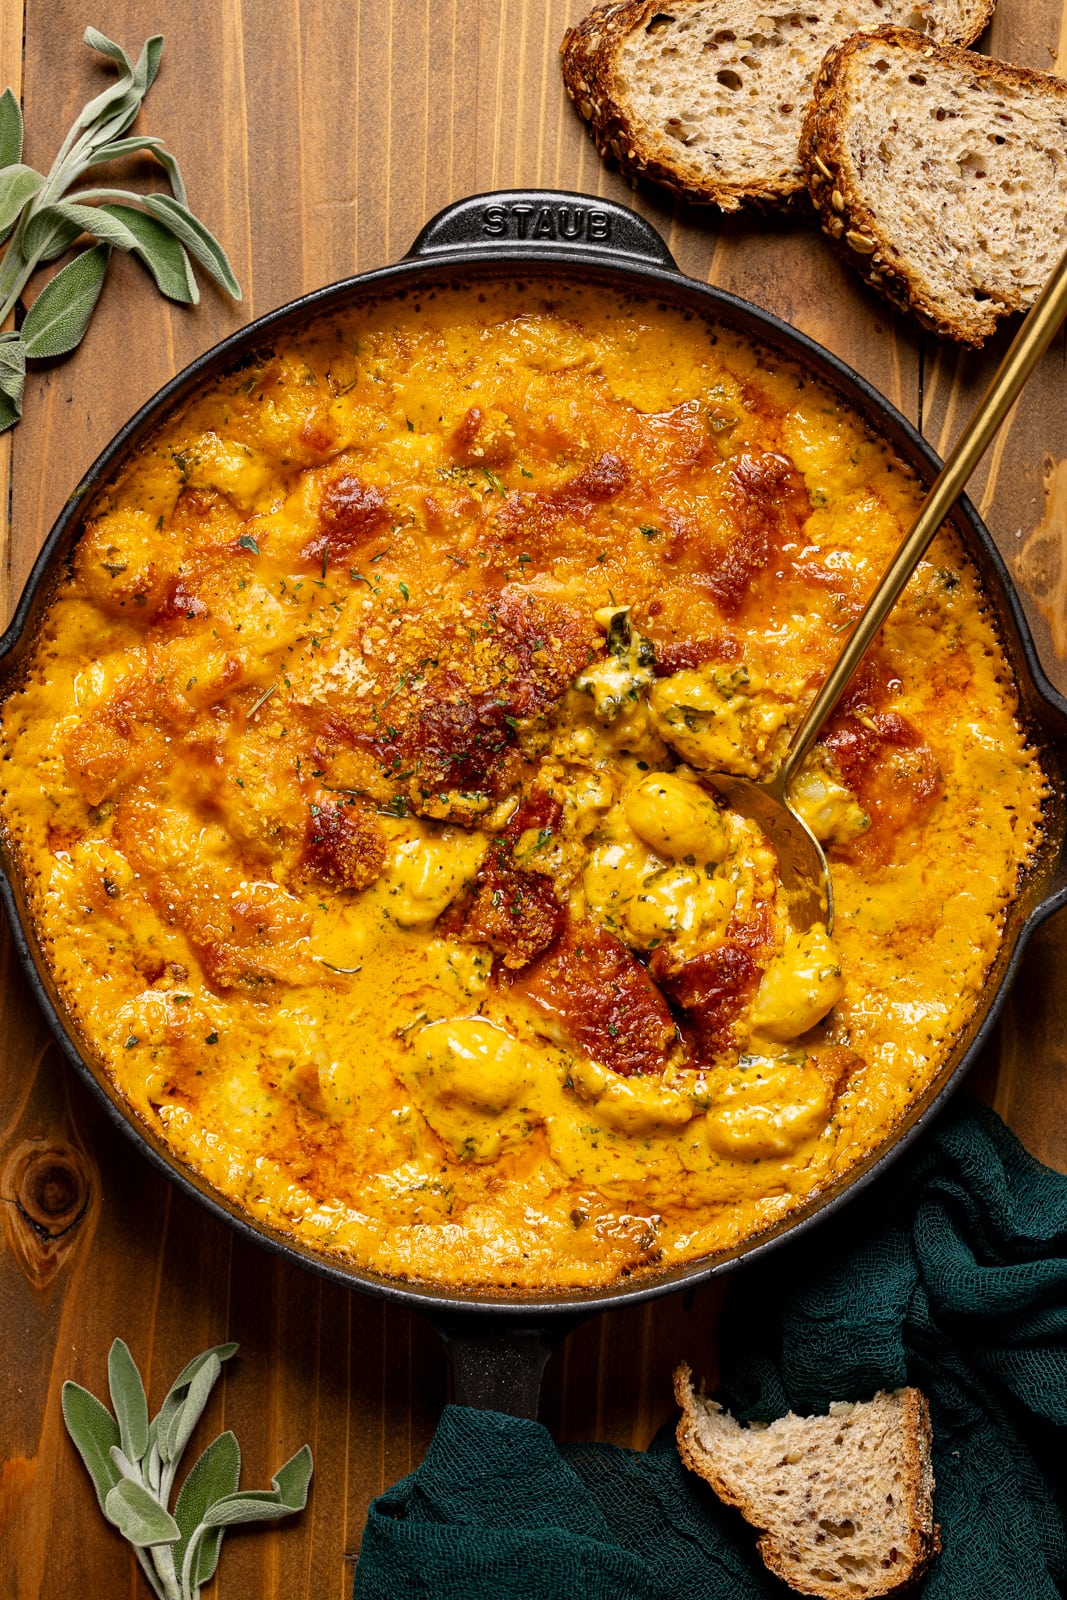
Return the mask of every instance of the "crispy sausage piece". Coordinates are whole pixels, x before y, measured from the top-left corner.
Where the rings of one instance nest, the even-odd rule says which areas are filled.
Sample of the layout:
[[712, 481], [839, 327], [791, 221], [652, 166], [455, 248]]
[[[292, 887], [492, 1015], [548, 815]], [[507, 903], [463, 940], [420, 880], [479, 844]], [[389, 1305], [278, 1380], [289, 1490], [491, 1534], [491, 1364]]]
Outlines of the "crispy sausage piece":
[[304, 867], [313, 876], [337, 888], [364, 889], [376, 880], [384, 867], [386, 853], [384, 833], [372, 812], [365, 806], [346, 805], [326, 794], [311, 802], [302, 859]]
[[503, 833], [491, 842], [476, 877], [472, 892], [448, 908], [437, 925], [444, 935], [488, 946], [508, 970], [520, 971], [551, 947], [563, 924], [566, 910], [557, 897], [552, 880], [544, 874], [518, 867], [514, 858], [514, 845], [528, 828], [556, 829], [563, 809], [553, 797], [542, 791], [523, 801]]
[[683, 1031], [691, 1043], [698, 1061], [735, 1046], [734, 1024], [753, 997], [773, 950], [768, 912], [764, 909], [745, 920], [731, 923], [725, 939], [715, 947], [679, 963], [673, 963], [665, 947], [654, 952], [649, 966], [656, 981], [684, 1015]]
[[325, 560], [346, 564], [353, 559], [359, 547], [389, 523], [388, 509], [380, 490], [366, 484], [353, 473], [343, 473], [327, 482], [319, 507], [319, 524], [317, 530], [300, 552], [301, 560], [319, 565]]
[[506, 758], [512, 740], [508, 704], [497, 693], [471, 692], [458, 673], [445, 668], [432, 680], [416, 713], [413, 726], [400, 737], [396, 745], [404, 765], [413, 759], [420, 784], [431, 791], [486, 792], [496, 798], [506, 790], [507, 765]]
[[623, 1077], [662, 1072], [679, 1034], [667, 1004], [643, 965], [617, 937], [590, 920], [575, 922], [569, 918], [559, 939], [535, 966], [517, 980], [514, 988], [560, 1027], [572, 1045]]

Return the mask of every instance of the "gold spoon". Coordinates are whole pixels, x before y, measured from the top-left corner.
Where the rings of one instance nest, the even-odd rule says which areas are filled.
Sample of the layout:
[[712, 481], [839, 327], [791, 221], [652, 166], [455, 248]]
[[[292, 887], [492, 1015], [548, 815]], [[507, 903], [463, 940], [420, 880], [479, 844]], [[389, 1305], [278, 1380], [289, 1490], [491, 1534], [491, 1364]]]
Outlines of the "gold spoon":
[[761, 782], [725, 773], [702, 773], [701, 778], [717, 790], [731, 808], [757, 822], [778, 853], [781, 883], [789, 899], [793, 922], [799, 931], [821, 921], [830, 932], [833, 921], [833, 892], [824, 850], [804, 821], [790, 807], [786, 791], [889, 614], [1067, 312], [1067, 252], [1025, 319], [980, 403], [925, 498], [913, 528], [900, 545], [823, 684], [792, 737], [774, 776]]

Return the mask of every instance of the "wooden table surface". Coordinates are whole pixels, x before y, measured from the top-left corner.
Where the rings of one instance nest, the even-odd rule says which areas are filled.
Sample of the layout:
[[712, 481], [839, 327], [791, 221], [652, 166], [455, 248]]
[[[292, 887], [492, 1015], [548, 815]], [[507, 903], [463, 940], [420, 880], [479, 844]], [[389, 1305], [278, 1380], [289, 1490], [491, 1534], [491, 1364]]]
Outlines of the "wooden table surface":
[[[69, 0], [0, 0], [0, 72], [26, 108], [28, 162], [46, 169], [74, 113], [107, 79], [80, 38], [89, 21], [136, 53], [147, 34], [166, 34], [162, 68], [141, 121], [179, 154], [194, 209], [224, 242], [246, 295], [238, 306], [209, 286], [196, 310], [163, 302], [134, 263], [117, 256], [90, 332], [74, 357], [31, 375], [23, 423], [0, 442], [1, 609], [7, 618], [51, 522], [80, 476], [122, 421], [181, 366], [252, 317], [320, 284], [396, 259], [435, 210], [461, 195], [516, 185], [570, 189], [629, 201], [661, 230], [683, 269], [778, 313], [860, 370], [944, 451], [989, 376], [1006, 337], [978, 356], [924, 336], [866, 292], [812, 228], [688, 210], [650, 189], [635, 193], [600, 161], [562, 91], [556, 47], [585, 0], [215, 0], [112, 0], [91, 14]], [[107, 1348], [121, 1334], [143, 1367], [155, 1405], [183, 1362], [208, 1344], [235, 1338], [242, 1347], [217, 1390], [204, 1427], [234, 1427], [244, 1452], [244, 1482], [257, 1487], [306, 1439], [317, 1466], [308, 1511], [274, 1531], [230, 1536], [212, 1596], [345, 1597], [369, 1499], [420, 1461], [446, 1396], [446, 1367], [437, 1339], [422, 1318], [332, 1286], [246, 1242], [168, 1184], [114, 1128], [62, 1060], [13, 961], [5, 928], [0, 973], [0, 1187], [5, 1247], [0, 1260], [0, 1593], [17, 1597], [148, 1595], [126, 1546], [105, 1524], [61, 1423], [59, 1386], [68, 1376], [105, 1393]], [[595, 1438], [643, 1447], [671, 1412], [670, 1371], [681, 1355], [702, 1371], [713, 1363], [718, 1286], [595, 1318], [573, 1333], [549, 1366], [542, 1415], [558, 1439]], [[971, 489], [1018, 582], [1048, 673], [1067, 689], [1067, 420], [1062, 332]], [[1034, 938], [995, 1040], [972, 1080], [1038, 1156], [1067, 1171], [1067, 919], [1055, 919]], [[982, 47], [995, 55], [1067, 75], [1067, 15], [1056, 0], [1003, 0]]]

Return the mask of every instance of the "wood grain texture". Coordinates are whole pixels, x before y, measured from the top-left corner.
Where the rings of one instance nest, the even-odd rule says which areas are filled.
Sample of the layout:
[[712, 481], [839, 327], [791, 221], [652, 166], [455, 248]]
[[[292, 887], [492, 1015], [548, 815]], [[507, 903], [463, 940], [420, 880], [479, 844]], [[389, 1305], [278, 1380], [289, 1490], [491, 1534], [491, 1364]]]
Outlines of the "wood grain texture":
[[[627, 201], [662, 231], [683, 270], [752, 299], [816, 337], [864, 374], [943, 449], [980, 391], [1008, 334], [981, 357], [937, 345], [867, 293], [814, 229], [695, 211], [645, 187], [634, 191], [599, 159], [562, 91], [556, 57], [563, 30], [585, 10], [585, 0], [228, 0], [209, 6], [164, 6], [161, 0], [113, 0], [94, 21], [132, 51], [154, 30], [166, 33], [163, 66], [142, 122], [179, 154], [194, 207], [225, 242], [246, 296], [238, 307], [209, 285], [193, 311], [162, 302], [134, 262], [115, 258], [96, 318], [76, 357], [32, 376], [23, 424], [0, 444], [0, 515], [5, 536], [0, 604], [8, 614], [43, 537], [70, 490], [121, 422], [181, 366], [254, 315], [319, 284], [396, 259], [431, 213], [458, 196], [513, 184], [572, 189]], [[60, 1058], [13, 961], [6, 931], [0, 949], [0, 1185], [5, 1247], [0, 1257], [0, 1593], [20, 1600], [148, 1594], [132, 1559], [98, 1514], [87, 1478], [62, 1429], [58, 1389], [67, 1376], [103, 1392], [109, 1343], [121, 1333], [140, 1361], [156, 1404], [177, 1369], [198, 1349], [230, 1337], [240, 1341], [194, 1444], [231, 1425], [245, 1452], [244, 1482], [258, 1485], [306, 1439], [318, 1469], [307, 1513], [275, 1531], [229, 1536], [214, 1594], [309, 1600], [346, 1595], [369, 1499], [420, 1461], [447, 1393], [444, 1357], [424, 1319], [324, 1283], [247, 1243], [173, 1188], [113, 1126]], [[571, 1335], [548, 1368], [543, 1415], [556, 1435], [644, 1446], [671, 1412], [670, 1371], [681, 1356], [712, 1377], [721, 1286], [590, 1320]], [[1067, 467], [1062, 336], [976, 481], [975, 494], [1003, 551], [1019, 570], [1048, 671], [1067, 687]], [[1064, 1039], [1067, 927], [1061, 917], [1034, 939], [1001, 1029], [976, 1081], [1039, 1156], [1067, 1169], [1067, 1083]], [[70, 0], [0, 0], [0, 72], [25, 95], [29, 161], [47, 165], [73, 114], [105, 79], [80, 39], [87, 15]], [[1055, 0], [1003, 0], [985, 47], [1023, 62], [1067, 73], [1067, 15]]]

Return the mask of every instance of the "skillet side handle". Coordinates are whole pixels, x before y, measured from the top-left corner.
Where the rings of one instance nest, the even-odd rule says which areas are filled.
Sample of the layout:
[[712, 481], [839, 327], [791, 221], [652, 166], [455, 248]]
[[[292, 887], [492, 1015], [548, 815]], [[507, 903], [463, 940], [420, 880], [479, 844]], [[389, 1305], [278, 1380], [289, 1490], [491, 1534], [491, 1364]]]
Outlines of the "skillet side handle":
[[586, 258], [593, 256], [602, 261], [645, 265], [676, 272], [680, 271], [660, 233], [635, 212], [611, 200], [569, 192], [538, 190], [508, 190], [468, 197], [443, 209], [423, 227], [407, 254], [407, 259], [460, 253], [466, 256], [521, 253], [534, 257], [543, 250], [557, 256], [562, 251]]
[[431, 1318], [433, 1325], [445, 1344], [452, 1377], [453, 1403], [530, 1419], [537, 1417], [543, 1373], [552, 1353], [582, 1317], [557, 1318], [550, 1323], [519, 1325], [494, 1321], [492, 1311], [480, 1315]]

